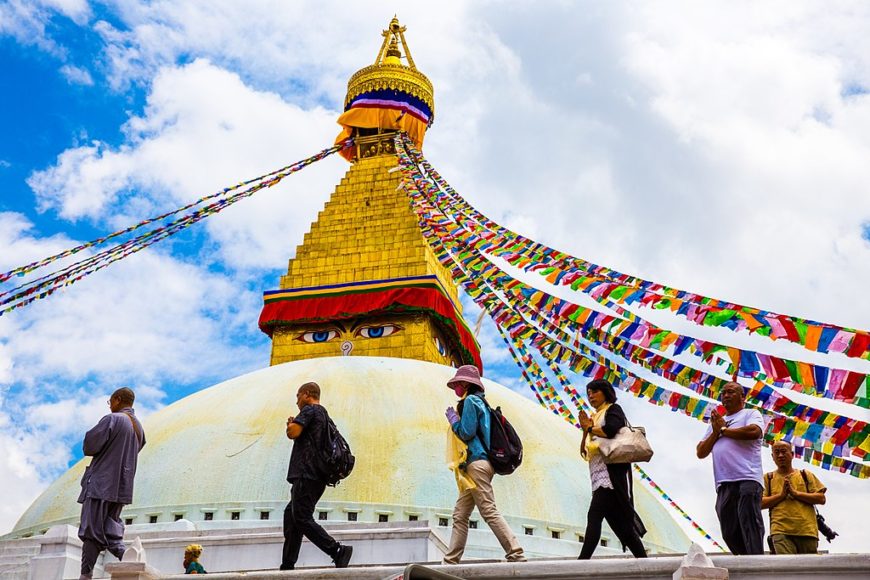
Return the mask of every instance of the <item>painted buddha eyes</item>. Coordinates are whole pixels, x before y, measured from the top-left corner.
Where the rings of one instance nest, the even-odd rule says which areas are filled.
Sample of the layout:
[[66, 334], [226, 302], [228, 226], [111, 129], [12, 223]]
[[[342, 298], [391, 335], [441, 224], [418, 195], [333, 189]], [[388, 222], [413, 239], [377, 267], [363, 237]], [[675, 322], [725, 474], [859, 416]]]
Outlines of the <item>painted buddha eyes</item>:
[[[381, 324], [377, 325], [368, 325], [358, 328], [353, 334], [353, 336], [371, 339], [377, 339], [386, 337], [394, 334], [402, 330], [401, 326], [394, 324]], [[340, 338], [345, 332], [343, 329], [323, 329], [321, 330], [308, 331], [298, 335], [297, 340], [309, 343], [326, 343]]]
[[385, 324], [383, 325], [370, 325], [359, 328], [355, 333], [356, 336], [360, 336], [366, 338], [370, 338], [374, 339], [387, 337], [401, 330], [400, 326], [392, 324]]
[[434, 339], [435, 344], [438, 351], [442, 356], [447, 356], [447, 352], [445, 347], [440, 338], [436, 336]]
[[321, 330], [319, 331], [314, 331], [306, 332], [299, 336], [299, 340], [309, 343], [322, 343], [330, 341], [338, 337], [339, 333], [335, 330]]

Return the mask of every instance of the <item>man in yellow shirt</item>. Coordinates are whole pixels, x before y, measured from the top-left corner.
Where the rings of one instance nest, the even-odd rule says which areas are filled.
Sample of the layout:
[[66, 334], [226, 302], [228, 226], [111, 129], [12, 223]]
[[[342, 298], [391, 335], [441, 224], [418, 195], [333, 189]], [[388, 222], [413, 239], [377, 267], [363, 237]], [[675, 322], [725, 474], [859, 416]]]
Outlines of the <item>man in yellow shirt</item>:
[[818, 527], [814, 505], [824, 505], [826, 488], [813, 473], [802, 470], [796, 470], [791, 466], [794, 455], [792, 446], [783, 440], [772, 444], [772, 458], [778, 469], [765, 474], [765, 484], [761, 508], [770, 510], [770, 532], [775, 554], [817, 554], [818, 542]]

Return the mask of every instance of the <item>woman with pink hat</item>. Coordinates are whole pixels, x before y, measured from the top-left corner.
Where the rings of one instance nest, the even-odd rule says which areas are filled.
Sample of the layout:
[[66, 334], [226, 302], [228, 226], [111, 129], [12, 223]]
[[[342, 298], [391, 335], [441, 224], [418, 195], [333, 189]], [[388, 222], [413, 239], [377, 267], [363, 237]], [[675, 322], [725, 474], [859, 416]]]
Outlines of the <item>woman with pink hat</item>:
[[469, 517], [475, 505], [505, 551], [507, 560], [514, 562], [527, 560], [515, 535], [499, 512], [495, 503], [492, 485], [494, 471], [488, 459], [487, 452], [490, 442], [491, 415], [488, 405], [484, 399], [484, 388], [478, 368], [473, 365], [465, 365], [458, 368], [454, 376], [446, 384], [460, 399], [456, 410], [449, 406], [445, 414], [455, 435], [468, 445], [467, 460], [463, 468], [476, 487], [460, 492], [453, 513], [453, 525], [449, 548], [444, 557], [444, 564], [458, 564], [463, 554], [467, 538]]

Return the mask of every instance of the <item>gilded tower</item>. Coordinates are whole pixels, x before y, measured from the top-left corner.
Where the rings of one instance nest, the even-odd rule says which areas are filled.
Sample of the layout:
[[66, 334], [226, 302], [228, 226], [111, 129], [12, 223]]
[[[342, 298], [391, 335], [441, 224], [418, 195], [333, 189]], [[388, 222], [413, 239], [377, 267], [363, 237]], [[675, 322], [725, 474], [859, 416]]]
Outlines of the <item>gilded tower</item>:
[[336, 141], [353, 140], [341, 153], [352, 164], [289, 262], [287, 275], [281, 277], [279, 290], [266, 292], [259, 326], [272, 337], [271, 364], [328, 356], [353, 355], [407, 358], [455, 366], [468, 363], [481, 365], [477, 343], [464, 322], [456, 286], [424, 240], [406, 195], [399, 189], [400, 177], [394, 152], [393, 139], [397, 131], [404, 131], [420, 147], [434, 116], [434, 93], [431, 81], [416, 68], [404, 37], [405, 30], [394, 16], [383, 36], [383, 42], [374, 63], [356, 72], [349, 80], [344, 112], [337, 121], [343, 128]]

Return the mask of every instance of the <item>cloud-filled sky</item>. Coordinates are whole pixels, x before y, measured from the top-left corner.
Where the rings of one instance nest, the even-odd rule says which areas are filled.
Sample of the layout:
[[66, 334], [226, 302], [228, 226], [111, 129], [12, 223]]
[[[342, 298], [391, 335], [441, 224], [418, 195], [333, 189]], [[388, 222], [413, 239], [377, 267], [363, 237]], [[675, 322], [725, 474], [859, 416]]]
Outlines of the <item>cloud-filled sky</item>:
[[[428, 159], [476, 208], [514, 230], [601, 265], [718, 298], [857, 328], [870, 328], [870, 62], [870, 6], [857, 2], [734, 2], [715, 5], [686, 2], [449, 2], [435, 6], [382, 2], [307, 2], [4, 0], [0, 9], [0, 270], [5, 271], [312, 155], [333, 142], [348, 76], [373, 61], [389, 18], [398, 13], [417, 65], [436, 86], [436, 119], [424, 146]], [[255, 328], [263, 290], [275, 288], [298, 243], [348, 165], [331, 156], [168, 241], [133, 256], [27, 309], [0, 317], [0, 483], [6, 498], [0, 509], [0, 533], [7, 532], [36, 495], [79, 454], [81, 434], [104, 413], [106, 395], [119, 386], [133, 386], [145, 414], [199, 389], [268, 364], [268, 339]], [[648, 472], [701, 524], [717, 536], [711, 465], [693, 456], [704, 425], [622, 396], [631, 421], [645, 425], [659, 450]], [[826, 547], [834, 551], [865, 551], [858, 522], [870, 517], [867, 482], [812, 468], [830, 488], [824, 514], [842, 536]], [[487, 374], [520, 391], [525, 388], [493, 328], [485, 324], [481, 337]], [[768, 352], [815, 358], [777, 344], [751, 343]], [[870, 420], [867, 412], [837, 407], [857, 419]], [[870, 370], [833, 356], [826, 363]], [[722, 341], [750, 340], [726, 334]]]

